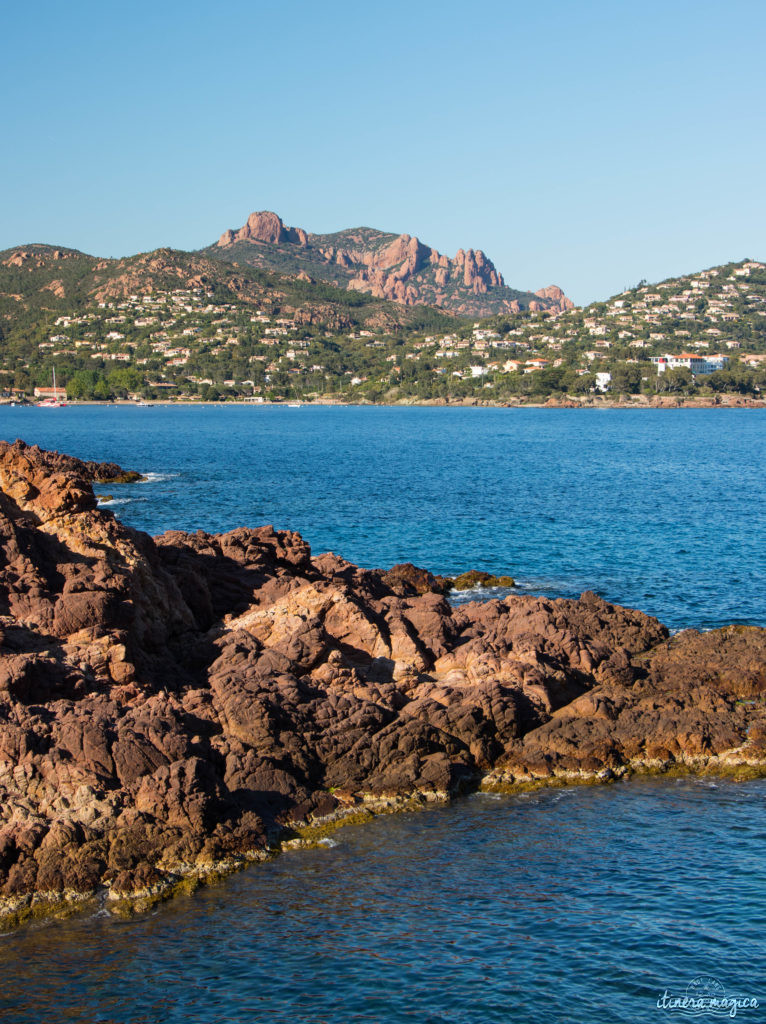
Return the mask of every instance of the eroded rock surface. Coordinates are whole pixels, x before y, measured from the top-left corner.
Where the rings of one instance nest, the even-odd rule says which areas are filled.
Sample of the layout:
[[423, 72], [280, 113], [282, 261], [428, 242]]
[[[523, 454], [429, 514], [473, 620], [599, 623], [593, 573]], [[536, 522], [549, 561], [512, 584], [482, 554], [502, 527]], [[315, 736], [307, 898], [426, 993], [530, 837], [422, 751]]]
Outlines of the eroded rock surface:
[[352, 229], [328, 235], [316, 235], [299, 228], [287, 227], [278, 215], [270, 211], [252, 212], [242, 227], [225, 231], [209, 251], [216, 258], [225, 258], [233, 250], [236, 260], [283, 270], [285, 261], [308, 278], [308, 267], [332, 269], [338, 285], [407, 305], [429, 304], [466, 315], [490, 315], [523, 310], [563, 312], [574, 307], [572, 301], [554, 284], [530, 294], [509, 289], [490, 258], [480, 249], [459, 249], [452, 259], [407, 233], [392, 234], [368, 228]]
[[155, 891], [184, 874], [259, 856], [294, 826], [409, 797], [439, 798], [479, 784], [499, 785], [553, 777], [573, 778], [674, 765], [762, 765], [766, 759], [766, 630], [741, 628], [673, 637], [657, 620], [586, 594], [576, 601], [520, 596], [452, 608], [443, 595], [445, 581], [410, 565], [366, 571], [330, 553], [314, 558], [301, 536], [264, 527], [214, 535], [170, 532], [154, 539], [123, 525], [95, 503], [94, 466], [18, 443], [0, 443], [0, 896], [15, 913], [38, 897], [104, 891], [112, 896]]

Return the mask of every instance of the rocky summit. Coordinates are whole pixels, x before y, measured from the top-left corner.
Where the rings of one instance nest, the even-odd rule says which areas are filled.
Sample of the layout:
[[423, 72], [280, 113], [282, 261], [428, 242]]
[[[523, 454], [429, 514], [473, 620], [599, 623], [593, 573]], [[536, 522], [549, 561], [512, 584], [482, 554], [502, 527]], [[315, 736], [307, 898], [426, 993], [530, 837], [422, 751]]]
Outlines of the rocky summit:
[[573, 308], [573, 304], [557, 286], [550, 286], [533, 293], [515, 290], [508, 287], [490, 259], [479, 249], [458, 250], [454, 258], [449, 258], [409, 234], [394, 234], [364, 227], [327, 234], [311, 234], [300, 228], [287, 227], [278, 215], [270, 211], [253, 212], [241, 228], [227, 230], [206, 252], [213, 257], [319, 280], [407, 305], [426, 304], [461, 314], [485, 316], [500, 313], [517, 313], [523, 310], [561, 312]]
[[408, 564], [387, 571], [362, 569], [331, 553], [314, 557], [302, 537], [267, 526], [219, 534], [169, 532], [155, 538], [129, 528], [96, 505], [93, 480], [125, 478], [121, 467], [90, 464], [18, 442], [0, 444], [0, 899], [5, 925], [99, 899], [113, 907], [144, 906], [178, 887], [264, 857], [286, 842], [305, 842], [323, 829], [382, 810], [447, 798], [467, 789], [606, 780], [634, 772], [679, 770], [766, 771], [766, 630], [736, 626], [703, 634], [690, 630], [673, 637], [657, 620], [586, 593], [577, 601], [515, 596], [452, 607], [443, 594], [444, 581]]

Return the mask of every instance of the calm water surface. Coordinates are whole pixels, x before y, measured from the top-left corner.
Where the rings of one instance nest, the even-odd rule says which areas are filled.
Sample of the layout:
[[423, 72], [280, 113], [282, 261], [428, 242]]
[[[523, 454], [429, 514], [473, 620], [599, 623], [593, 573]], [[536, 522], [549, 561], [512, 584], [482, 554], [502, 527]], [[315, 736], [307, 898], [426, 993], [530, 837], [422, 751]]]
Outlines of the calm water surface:
[[333, 550], [361, 565], [386, 567], [405, 560], [445, 573], [477, 568], [513, 574], [524, 590], [570, 597], [591, 588], [605, 597], [655, 614], [672, 627], [709, 627], [735, 621], [766, 624], [766, 410], [547, 410], [205, 406], [153, 408], [0, 409], [0, 438], [22, 438], [87, 458], [108, 459], [155, 475], [150, 483], [109, 489], [117, 502], [112, 508], [124, 521], [155, 534], [169, 528], [218, 531], [267, 523], [300, 531], [316, 551]]
[[[36, 1021], [195, 1024], [410, 1022], [417, 1024], [554, 1024], [646, 1023], [676, 1017], [656, 1009], [661, 993], [681, 994], [698, 975], [717, 977], [728, 993], [759, 998], [766, 1007], [766, 863], [766, 784], [686, 781], [571, 789], [510, 798], [473, 797], [448, 807], [389, 818], [336, 832], [337, 847], [287, 854], [136, 920], [122, 921], [104, 915], [38, 927], [0, 940], [0, 1013], [19, 1024]], [[763, 1021], [761, 1010], [740, 1013], [738, 1019]]]
[[[624, 784], [497, 799], [479, 796], [440, 808], [340, 831], [327, 849], [289, 854], [136, 920], [120, 921], [105, 914], [34, 927], [0, 940], [0, 1020], [12, 1022], [323, 1022], [569, 1022], [593, 1024], [683, 1019], [656, 1008], [662, 991], [681, 994], [698, 975], [715, 976], [730, 994], [757, 996], [766, 1007], [766, 858], [766, 785], [707, 781]], [[138, 408], [0, 409], [0, 438], [26, 440], [88, 458], [109, 459], [151, 474], [149, 483], [109, 488], [116, 515], [151, 534], [170, 528], [222, 530], [268, 522], [302, 532], [316, 552], [331, 549], [360, 564], [386, 566], [407, 559], [444, 573], [476, 568], [513, 573], [522, 591], [574, 596], [586, 588], [653, 613], [674, 628], [740, 621], [766, 625], [766, 414], [755, 411], [603, 411], [204, 407]], [[764, 1009], [740, 1012], [739, 1020], [763, 1020]]]

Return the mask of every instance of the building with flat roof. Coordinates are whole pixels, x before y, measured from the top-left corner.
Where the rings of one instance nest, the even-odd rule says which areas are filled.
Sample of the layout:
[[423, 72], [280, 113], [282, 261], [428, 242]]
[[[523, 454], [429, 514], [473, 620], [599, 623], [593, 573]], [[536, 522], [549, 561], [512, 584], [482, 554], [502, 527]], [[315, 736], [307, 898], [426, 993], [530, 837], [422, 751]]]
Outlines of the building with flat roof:
[[695, 375], [706, 375], [725, 368], [729, 362], [729, 358], [725, 356], [716, 356], [704, 357], [696, 353], [681, 353], [676, 355], [668, 354], [652, 357], [651, 361], [657, 368], [657, 373], [662, 373], [669, 369], [688, 368]]

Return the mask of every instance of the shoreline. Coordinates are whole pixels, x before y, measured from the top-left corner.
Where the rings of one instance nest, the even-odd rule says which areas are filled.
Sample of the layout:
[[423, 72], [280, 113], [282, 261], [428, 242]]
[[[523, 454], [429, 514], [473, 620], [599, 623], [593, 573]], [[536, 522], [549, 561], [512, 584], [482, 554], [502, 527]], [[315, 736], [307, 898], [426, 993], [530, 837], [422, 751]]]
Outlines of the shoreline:
[[[688, 409], [714, 409], [719, 410], [766, 409], [766, 399], [748, 399], [723, 396], [720, 402], [710, 399], [692, 399], [630, 400], [592, 399], [581, 401], [566, 399], [541, 402], [502, 402], [472, 399], [450, 402], [442, 400], [404, 400], [388, 402], [313, 400], [257, 402], [245, 399], [213, 401], [167, 399], [151, 399], [140, 403], [127, 400], [101, 401], [73, 401], [60, 408], [97, 407], [103, 408], [192, 407], [211, 407], [220, 408], [235, 407], [270, 408], [321, 407], [332, 408], [443, 408], [448, 409], [483, 408], [521, 410], [527, 409], [626, 410], [662, 411]], [[22, 403], [0, 400], [0, 408], [39, 408], [35, 402]]]
[[526, 793], [574, 787], [614, 785], [642, 779], [659, 781], [677, 779], [712, 778], [743, 784], [766, 779], [766, 757], [759, 759], [727, 757], [725, 753], [709, 759], [662, 765], [652, 762], [636, 762], [617, 771], [569, 772], [512, 781], [503, 780], [503, 769], [490, 772], [472, 785], [461, 787], [458, 792], [418, 791], [407, 795], [386, 797], [362, 794], [359, 803], [329, 815], [312, 817], [305, 822], [285, 827], [283, 834], [264, 849], [255, 849], [232, 858], [211, 861], [205, 864], [178, 864], [168, 867], [162, 880], [142, 891], [126, 892], [115, 891], [105, 886], [88, 891], [36, 892], [17, 897], [0, 897], [0, 936], [6, 936], [19, 929], [46, 922], [60, 921], [99, 910], [125, 919], [145, 914], [183, 894], [188, 895], [208, 885], [223, 884], [234, 875], [287, 853], [318, 848], [331, 842], [334, 834], [346, 827], [372, 824], [380, 817], [396, 814], [417, 813], [433, 807], [451, 805], [475, 794], [492, 793], [511, 798]]
[[442, 580], [406, 562], [387, 570], [361, 568], [331, 553], [315, 556], [302, 536], [268, 526], [216, 534], [169, 531], [155, 538], [129, 528], [97, 505], [92, 480], [126, 473], [114, 463], [89, 463], [20, 442], [0, 446], [0, 681], [0, 927], [81, 909], [93, 899], [118, 912], [137, 911], [279, 852], [323, 842], [337, 827], [482, 791], [513, 793], [549, 786], [607, 783], [635, 775], [720, 774], [742, 779], [766, 776], [766, 628], [740, 625], [672, 634], [658, 619], [585, 592], [578, 598], [552, 599], [521, 594], [452, 606], [444, 597]]

